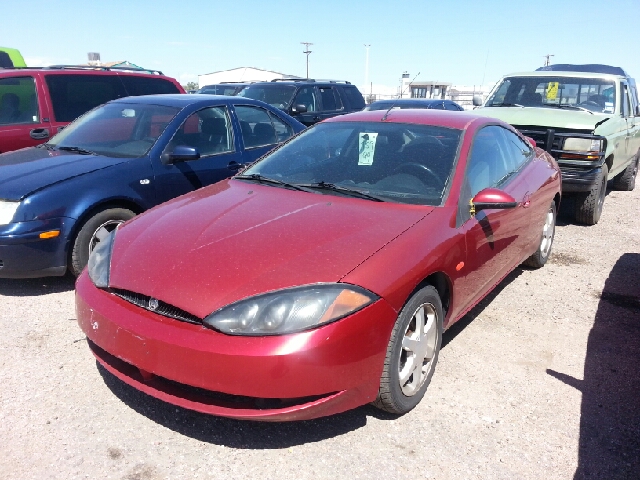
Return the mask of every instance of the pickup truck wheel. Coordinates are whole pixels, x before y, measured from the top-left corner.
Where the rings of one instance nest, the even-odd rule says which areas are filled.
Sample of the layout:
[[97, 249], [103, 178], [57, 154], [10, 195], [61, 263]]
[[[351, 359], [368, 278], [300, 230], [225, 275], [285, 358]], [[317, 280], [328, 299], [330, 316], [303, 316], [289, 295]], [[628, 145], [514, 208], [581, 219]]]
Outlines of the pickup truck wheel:
[[575, 212], [575, 219], [580, 223], [587, 225], [593, 225], [597, 224], [600, 218], [602, 211], [606, 193], [608, 170], [608, 166], [604, 164], [595, 184], [587, 194], [580, 194], [576, 197]]
[[116, 228], [120, 224], [136, 216], [132, 211], [120, 208], [113, 208], [100, 211], [86, 221], [79, 231], [74, 241], [71, 256], [69, 269], [77, 278], [87, 264], [90, 253], [101, 240], [105, 236]]
[[633, 162], [620, 174], [614, 177], [613, 186], [616, 190], [627, 191], [632, 191], [635, 186], [635, 182], [638, 170], [638, 166], [640, 161], [640, 154], [638, 154]]
[[537, 251], [523, 262], [523, 265], [534, 268], [540, 268], [545, 265], [550, 254], [554, 238], [556, 219], [556, 207], [555, 202], [552, 201], [549, 209], [545, 216], [545, 221], [542, 230], [540, 242]]
[[388, 412], [396, 414], [405, 414], [416, 406], [425, 394], [435, 369], [442, 340], [443, 326], [443, 311], [440, 297], [433, 286], [426, 286], [418, 291], [410, 298], [401, 311], [392, 331], [385, 358], [378, 396], [373, 405]]

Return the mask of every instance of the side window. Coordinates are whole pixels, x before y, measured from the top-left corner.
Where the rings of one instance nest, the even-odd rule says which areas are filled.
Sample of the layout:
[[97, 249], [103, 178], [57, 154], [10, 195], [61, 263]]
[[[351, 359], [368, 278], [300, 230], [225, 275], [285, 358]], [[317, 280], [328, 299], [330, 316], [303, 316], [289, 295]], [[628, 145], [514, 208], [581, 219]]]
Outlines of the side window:
[[179, 89], [173, 83], [166, 79], [148, 76], [119, 75], [128, 96], [146, 95], [155, 94], [167, 94], [180, 93]]
[[361, 110], [365, 107], [365, 103], [363, 97], [355, 86], [342, 86], [341, 88], [345, 95], [351, 109], [354, 110]]
[[445, 102], [445, 109], [447, 110], [456, 111], [460, 111], [460, 107], [459, 109], [453, 102]]
[[531, 146], [521, 138], [510, 130], [500, 127], [503, 135], [503, 139], [502, 148], [505, 154], [505, 159], [507, 167], [507, 173], [512, 173], [518, 170], [533, 156], [534, 152]]
[[308, 112], [314, 112], [318, 111], [317, 104], [316, 92], [314, 86], [308, 86], [306, 87], [302, 87], [298, 92], [294, 101], [294, 105], [302, 104], [306, 107]]
[[194, 113], [188, 117], [177, 131], [165, 150], [171, 152], [177, 146], [183, 145], [197, 148], [202, 157], [230, 152], [234, 151], [233, 144], [233, 137], [230, 119], [226, 107], [221, 106], [206, 108]]
[[249, 148], [274, 144], [278, 142], [277, 134], [268, 111], [262, 108], [244, 105], [246, 106], [235, 106], [236, 115], [240, 124], [244, 144], [245, 148]]
[[281, 142], [291, 137], [294, 133], [292, 128], [281, 120], [274, 114], [270, 113], [271, 120], [273, 124], [276, 133], [277, 141]]
[[320, 95], [322, 102], [322, 107], [324, 111], [329, 111], [342, 110], [343, 108], [342, 103], [338, 94], [335, 88], [331, 87], [319, 87]]
[[0, 125], [30, 123], [39, 123], [39, 112], [34, 77], [26, 76], [28, 77], [17, 77], [0, 79]]
[[62, 122], [69, 122], [97, 106], [116, 98], [127, 96], [119, 79], [113, 75], [68, 75], [52, 74], [45, 77], [50, 93], [55, 119]]

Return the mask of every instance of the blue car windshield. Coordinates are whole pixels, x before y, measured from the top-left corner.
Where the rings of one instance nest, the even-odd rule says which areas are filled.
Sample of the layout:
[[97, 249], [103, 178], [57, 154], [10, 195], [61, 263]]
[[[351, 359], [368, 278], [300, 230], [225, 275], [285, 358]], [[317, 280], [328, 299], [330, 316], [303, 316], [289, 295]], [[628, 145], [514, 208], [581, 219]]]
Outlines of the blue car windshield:
[[237, 177], [245, 180], [292, 186], [332, 195], [346, 195], [350, 193], [361, 193], [382, 201], [436, 206], [441, 205], [453, 174], [458, 147], [462, 134], [461, 130], [437, 126], [415, 124], [372, 122], [345, 122], [320, 123], [307, 130], [291, 141], [268, 155]]
[[78, 118], [48, 142], [46, 146], [63, 150], [84, 151], [106, 156], [130, 158], [136, 158], [146, 155], [170, 122], [179, 112], [181, 108], [158, 105], [116, 102], [103, 105]]

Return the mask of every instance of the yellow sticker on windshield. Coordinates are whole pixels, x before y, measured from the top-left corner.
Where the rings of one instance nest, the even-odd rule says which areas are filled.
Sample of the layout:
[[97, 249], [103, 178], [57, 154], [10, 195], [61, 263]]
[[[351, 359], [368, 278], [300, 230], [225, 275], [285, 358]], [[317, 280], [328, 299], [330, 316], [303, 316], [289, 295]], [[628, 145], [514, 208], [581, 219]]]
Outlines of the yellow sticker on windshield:
[[359, 158], [358, 165], [372, 165], [378, 133], [359, 133]]
[[557, 98], [559, 86], [559, 82], [549, 82], [547, 86], [546, 97], [547, 100], [556, 100]]

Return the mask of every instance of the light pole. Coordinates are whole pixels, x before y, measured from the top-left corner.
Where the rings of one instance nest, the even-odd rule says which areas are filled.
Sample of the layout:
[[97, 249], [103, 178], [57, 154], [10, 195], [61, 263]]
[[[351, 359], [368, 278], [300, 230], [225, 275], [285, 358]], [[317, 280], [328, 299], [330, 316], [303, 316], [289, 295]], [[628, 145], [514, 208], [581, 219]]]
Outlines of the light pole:
[[366, 51], [365, 72], [364, 90], [363, 90], [366, 94], [366, 88], [369, 84], [369, 49], [371, 45], [369, 44], [364, 44]]
[[556, 56], [552, 54], [548, 54], [543, 56], [545, 58], [545, 62], [544, 66], [549, 66], [550, 64], [550, 57]]
[[313, 52], [309, 50], [309, 46], [314, 44], [313, 43], [307, 42], [300, 42], [300, 43], [305, 45], [306, 49], [302, 52], [306, 54], [306, 78], [309, 78], [309, 68], [308, 70], [309, 62], [309, 54]]

